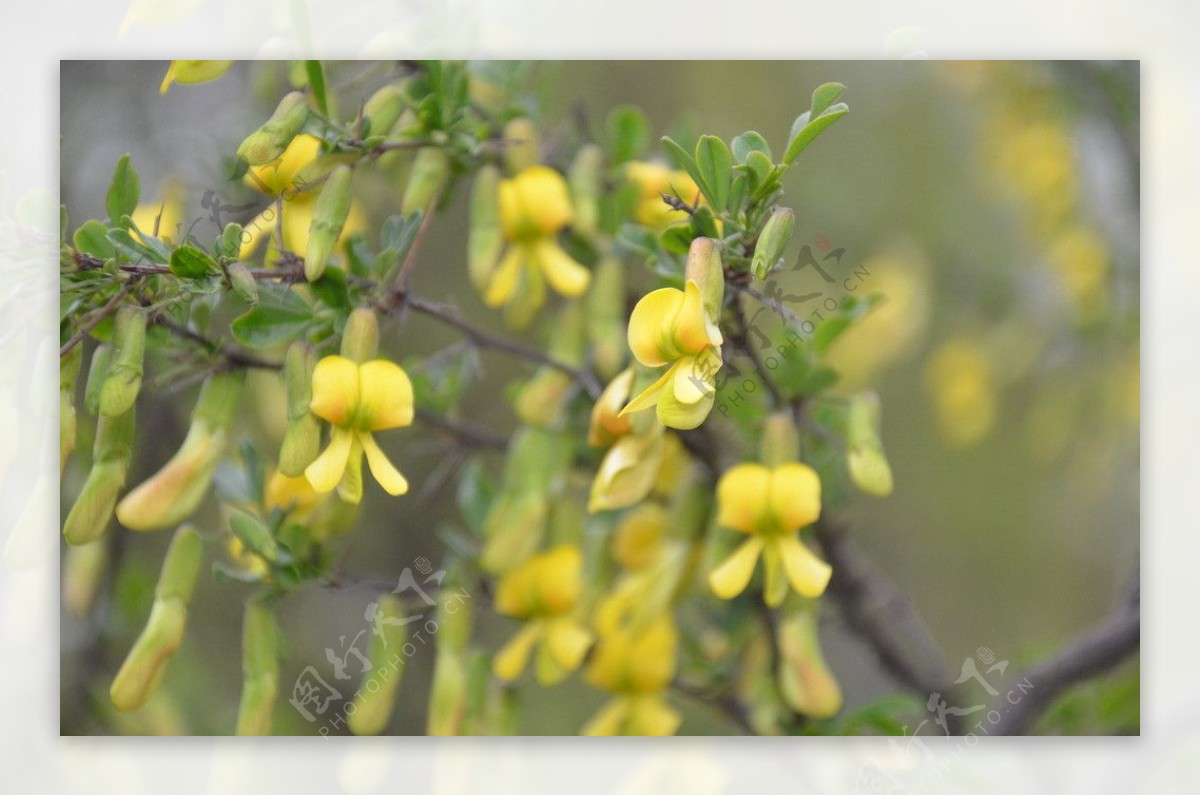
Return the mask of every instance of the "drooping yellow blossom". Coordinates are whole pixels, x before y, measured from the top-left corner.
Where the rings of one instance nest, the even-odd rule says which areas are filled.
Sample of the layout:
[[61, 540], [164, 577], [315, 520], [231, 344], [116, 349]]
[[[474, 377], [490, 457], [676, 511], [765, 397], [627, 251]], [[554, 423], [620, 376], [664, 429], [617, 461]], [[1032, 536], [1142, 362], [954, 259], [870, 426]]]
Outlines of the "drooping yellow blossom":
[[591, 277], [590, 272], [563, 250], [555, 236], [572, 221], [573, 210], [566, 181], [559, 173], [546, 166], [534, 165], [521, 171], [512, 178], [501, 180], [498, 187], [499, 223], [506, 249], [495, 264], [486, 273], [483, 299], [488, 306], [497, 307], [520, 303], [523, 309], [522, 318], [535, 312], [543, 303], [546, 283], [557, 292], [567, 297], [578, 297], [587, 290]]
[[683, 717], [667, 704], [663, 694], [675, 675], [678, 641], [678, 634], [669, 613], [660, 617], [640, 632], [634, 632], [621, 621], [621, 607], [614, 602], [598, 610], [596, 624], [600, 639], [585, 673], [586, 680], [592, 686], [612, 693], [617, 697], [599, 711], [583, 729], [582, 734], [592, 736], [666, 736], [675, 734]]
[[765, 596], [769, 605], [778, 606], [787, 595], [788, 585], [802, 596], [817, 597], [823, 593], [832, 573], [831, 567], [812, 552], [799, 540], [799, 530], [819, 519], [821, 504], [821, 484], [816, 472], [805, 464], [792, 462], [772, 468], [756, 463], [743, 463], [732, 468], [721, 477], [717, 488], [718, 524], [750, 536], [726, 560], [710, 573], [709, 582], [715, 594], [723, 599], [731, 599], [744, 591], [750, 581], [760, 554], [764, 558]]
[[684, 289], [662, 288], [645, 295], [635, 307], [629, 321], [628, 341], [635, 358], [644, 366], [653, 368], [669, 366], [661, 377], [630, 402], [622, 411], [622, 415], [656, 406], [659, 420], [666, 426], [681, 429], [695, 428], [706, 418], [714, 402], [716, 374], [722, 364], [720, 346], [723, 340], [719, 329], [704, 306], [700, 286], [689, 278]]
[[493, 662], [493, 673], [502, 680], [515, 680], [524, 670], [536, 644], [537, 648], [535, 667], [538, 682], [547, 685], [559, 682], [579, 667], [592, 641], [592, 633], [576, 618], [583, 587], [582, 554], [574, 545], [561, 545], [530, 558], [504, 575], [498, 584], [495, 607], [499, 613], [525, 621], [524, 627], [499, 651]]
[[677, 197], [693, 206], [701, 195], [697, 185], [686, 172], [669, 168], [659, 162], [634, 161], [625, 165], [625, 175], [639, 190], [639, 199], [633, 211], [635, 221], [652, 229], [662, 229], [675, 223], [686, 221], [688, 217], [685, 211], [672, 209], [662, 198], [663, 194]]
[[155, 235], [169, 245], [180, 243], [182, 238], [188, 233], [188, 229], [183, 229], [185, 197], [183, 187], [177, 179], [170, 178], [165, 183], [159, 194], [161, 199], [155, 202], [142, 202], [137, 205], [131, 217], [136, 229], [133, 234], [136, 239], [141, 240], [142, 236], [138, 232], [148, 235]]
[[930, 357], [925, 369], [926, 386], [933, 399], [939, 427], [949, 443], [958, 447], [966, 447], [978, 442], [988, 434], [995, 423], [997, 408], [996, 389], [991, 365], [986, 352], [981, 345], [965, 338], [947, 340]]
[[343, 500], [356, 504], [362, 499], [361, 463], [364, 452], [373, 476], [390, 495], [401, 495], [408, 491], [408, 481], [394, 467], [374, 439], [373, 432], [406, 426], [412, 423], [414, 411], [412, 384], [404, 370], [390, 361], [378, 359], [359, 364], [343, 356], [328, 356], [319, 361], [313, 373], [311, 412], [332, 424], [329, 447], [305, 470], [305, 477], [317, 492], [330, 492], [336, 487]]
[[234, 62], [230, 60], [173, 60], [170, 65], [160, 86], [160, 94], [166, 94], [173, 83], [186, 84], [196, 84], [216, 80], [227, 72]]

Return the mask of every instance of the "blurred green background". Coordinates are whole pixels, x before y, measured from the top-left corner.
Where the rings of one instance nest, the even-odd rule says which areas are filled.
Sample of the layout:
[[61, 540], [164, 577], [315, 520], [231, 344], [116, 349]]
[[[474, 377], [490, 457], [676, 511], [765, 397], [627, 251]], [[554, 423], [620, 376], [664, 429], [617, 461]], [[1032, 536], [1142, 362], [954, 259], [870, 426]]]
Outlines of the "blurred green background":
[[[896, 478], [895, 494], [883, 501], [858, 495], [844, 510], [860, 543], [909, 594], [954, 665], [984, 648], [1016, 665], [1036, 659], [1085, 631], [1122, 599], [1139, 564], [1138, 69], [1136, 63], [756, 62], [575, 62], [538, 64], [533, 71], [534, 101], [550, 145], [583, 129], [599, 131], [613, 106], [641, 106], [658, 134], [693, 131], [730, 137], [754, 128], [778, 149], [815, 85], [843, 81], [852, 113], [816, 143], [787, 177], [785, 201], [798, 213], [789, 262], [806, 243], [816, 252], [844, 248], [840, 261], [824, 264], [840, 280], [861, 270], [861, 288], [886, 297], [876, 316], [837, 344], [834, 355], [850, 386], [874, 386], [883, 398], [885, 443]], [[167, 62], [63, 62], [61, 88], [61, 195], [74, 223], [104, 215], [103, 198], [116, 158], [129, 151], [142, 177], [143, 198], [181, 190], [196, 237], [210, 241], [214, 230], [202, 202], [207, 190], [236, 205], [255, 198], [223, 175], [221, 162], [270, 111], [286, 83], [283, 63], [240, 63], [219, 82], [157, 92]], [[200, 580], [185, 645], [170, 668], [163, 697], [129, 718], [106, 708], [107, 685], [143, 621], [167, 536], [125, 534], [114, 595], [85, 617], [62, 614], [62, 733], [231, 733], [240, 689], [240, 614], [246, 587]], [[391, 582], [418, 558], [440, 561], [439, 527], [458, 522], [453, 477], [467, 458], [443, 437], [415, 427], [380, 440], [415, 489], [401, 502], [368, 487], [360, 526], [346, 544], [345, 572]], [[276, 732], [314, 731], [286, 702], [289, 686], [306, 665], [325, 666], [324, 650], [358, 631], [371, 591], [315, 589], [286, 598], [279, 617], [289, 640]], [[429, 234], [413, 284], [419, 295], [454, 302], [479, 325], [503, 329], [465, 280], [466, 194], [460, 190]], [[1046, 732], [1138, 732], [1136, 660], [1101, 685], [1089, 685], [1041, 725]], [[900, 690], [832, 608], [824, 616], [823, 643], [851, 710]], [[139, 450], [131, 484], [154, 471], [182, 438], [193, 395], [144, 392], [139, 404]], [[606, 698], [574, 681], [555, 690], [523, 689], [522, 731], [572, 735]], [[462, 417], [505, 434], [515, 423], [503, 387], [529, 372], [527, 366], [484, 351], [478, 380], [468, 389]], [[447, 329], [416, 317], [384, 327], [385, 349], [399, 361], [439, 350], [458, 339]], [[410, 660], [391, 732], [423, 733], [431, 647]], [[715, 710], [678, 698], [688, 734], [737, 732]], [[374, 226], [397, 211], [396, 188], [382, 181], [358, 187]], [[266, 409], [248, 424], [269, 449], [285, 418]], [[784, 277], [789, 294], [830, 289], [812, 268]], [[68, 466], [63, 495], [74, 496], [85, 473], [77, 460]], [[512, 625], [489, 619], [479, 632], [497, 646]], [[333, 85], [370, 67], [351, 63], [332, 66]]]

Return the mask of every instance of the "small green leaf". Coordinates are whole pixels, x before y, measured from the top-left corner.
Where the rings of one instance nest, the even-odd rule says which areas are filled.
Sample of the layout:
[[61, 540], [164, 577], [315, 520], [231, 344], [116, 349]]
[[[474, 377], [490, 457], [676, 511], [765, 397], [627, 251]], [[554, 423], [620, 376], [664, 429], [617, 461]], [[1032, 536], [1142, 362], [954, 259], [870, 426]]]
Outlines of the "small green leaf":
[[295, 294], [289, 287], [276, 290], [261, 290], [259, 304], [232, 322], [231, 333], [238, 342], [249, 347], [258, 348], [268, 347], [276, 343], [295, 339], [301, 336], [314, 319], [312, 308]]
[[644, 150], [647, 144], [649, 135], [649, 125], [642, 111], [638, 107], [626, 105], [614, 108], [607, 117], [607, 127], [611, 160], [613, 164], [620, 164], [638, 157]]
[[809, 118], [819, 118], [837, 99], [845, 89], [844, 83], [830, 82], [821, 85], [813, 92]]
[[172, 273], [180, 277], [190, 279], [200, 279], [214, 272], [218, 269], [217, 263], [204, 251], [190, 244], [185, 243], [170, 253], [169, 266]]
[[345, 273], [340, 267], [330, 265], [325, 270], [320, 278], [308, 284], [320, 301], [332, 308], [348, 311], [350, 310], [350, 304]]
[[308, 80], [318, 111], [328, 119], [330, 115], [329, 103], [323, 66], [321, 60], [305, 60], [305, 69]]
[[76, 250], [101, 259], [107, 259], [113, 256], [115, 252], [114, 244], [108, 238], [108, 227], [100, 221], [94, 220], [88, 220], [75, 231], [72, 241]]
[[723, 140], [716, 136], [704, 135], [697, 141], [695, 160], [701, 178], [699, 184], [715, 210], [720, 212], [727, 208], [732, 175], [732, 157], [728, 147]]
[[230, 527], [236, 537], [251, 551], [272, 562], [277, 561], [280, 557], [280, 550], [268, 527], [257, 519], [242, 511], [232, 510], [230, 516]]
[[106, 198], [106, 208], [108, 212], [110, 221], [114, 224], [121, 223], [123, 217], [132, 215], [138, 203], [140, 183], [139, 177], [131, 162], [131, 157], [127, 152], [118, 160]]
[[685, 224], [675, 224], [664, 229], [659, 235], [659, 243], [665, 250], [674, 254], [687, 254], [694, 236], [690, 226]]
[[848, 106], [843, 103], [838, 103], [827, 109], [823, 115], [809, 122], [807, 112], [799, 117], [793, 127], [795, 131], [789, 143], [783, 162], [787, 165], [791, 165], [805, 148], [831, 125], [849, 112]]
[[769, 145], [762, 135], [754, 131], [749, 131], [734, 138], [732, 142], [732, 153], [736, 162], [740, 164], [747, 163], [747, 157], [752, 152], [759, 152], [765, 155], [768, 161], [771, 162], [771, 150]]
[[720, 236], [716, 223], [711, 210], [703, 206], [699, 206], [693, 213], [691, 217], [690, 225], [693, 232], [692, 237], [702, 237], [719, 238]]
[[684, 169], [698, 186], [702, 186], [702, 178], [695, 159], [680, 145], [675, 141], [669, 137], [665, 136], [660, 140], [678, 167]]
[[769, 178], [774, 165], [770, 158], [764, 153], [760, 151], [751, 151], [748, 155], [746, 163], [753, 171], [757, 179], [757, 183], [760, 185], [764, 184]]

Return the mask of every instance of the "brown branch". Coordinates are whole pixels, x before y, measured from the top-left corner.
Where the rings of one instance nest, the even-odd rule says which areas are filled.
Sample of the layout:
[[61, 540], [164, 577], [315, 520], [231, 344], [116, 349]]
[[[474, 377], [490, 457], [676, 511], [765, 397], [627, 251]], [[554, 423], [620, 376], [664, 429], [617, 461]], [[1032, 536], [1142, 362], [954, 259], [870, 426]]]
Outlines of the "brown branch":
[[79, 329], [60, 349], [60, 358], [66, 355], [77, 345], [106, 317], [114, 312], [122, 300], [132, 290], [132, 282], [126, 282], [110, 300], [82, 325]]
[[946, 689], [952, 681], [952, 671], [943, 652], [912, 604], [894, 583], [849, 538], [844, 525], [823, 519], [816, 527], [817, 537], [833, 572], [828, 591], [838, 603], [850, 627], [872, 647], [884, 668], [901, 683], [924, 696]]
[[445, 433], [453, 437], [462, 444], [473, 447], [489, 448], [501, 451], [507, 450], [508, 439], [491, 431], [474, 426], [453, 421], [443, 416], [417, 406], [415, 410], [415, 417], [419, 422], [433, 430]]
[[989, 733], [995, 735], [1021, 735], [1026, 733], [1042, 713], [1065, 691], [1074, 685], [1114, 668], [1140, 647], [1140, 587], [1136, 578], [1131, 593], [1105, 622], [1087, 635], [1070, 644], [1054, 656], [1030, 668], [1020, 679], [1032, 685], [1018, 702], [1006, 704], [1001, 719]]

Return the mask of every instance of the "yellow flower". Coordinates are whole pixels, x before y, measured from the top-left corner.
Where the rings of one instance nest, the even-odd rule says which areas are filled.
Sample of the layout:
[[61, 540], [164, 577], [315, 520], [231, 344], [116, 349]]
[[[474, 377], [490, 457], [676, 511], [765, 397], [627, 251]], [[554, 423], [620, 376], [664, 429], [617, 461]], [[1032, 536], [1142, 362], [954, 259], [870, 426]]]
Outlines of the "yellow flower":
[[[169, 177], [161, 192], [162, 201], [138, 203], [131, 217], [137, 230], [148, 235], [155, 235], [169, 245], [182, 242], [178, 240], [189, 231], [181, 228], [184, 220], [185, 202], [184, 191], [178, 180]], [[143, 243], [142, 235], [135, 231], [133, 236]]]
[[631, 511], [625, 516], [615, 530], [612, 546], [614, 558], [625, 567], [632, 570], [640, 570], [654, 563], [662, 551], [667, 519], [667, 511], [661, 506], [655, 503], [647, 503]]
[[543, 302], [547, 281], [556, 292], [569, 297], [578, 297], [588, 289], [591, 273], [563, 250], [555, 236], [572, 221], [573, 211], [566, 180], [553, 169], [540, 165], [527, 168], [512, 178], [500, 181], [498, 189], [499, 223], [507, 248], [485, 278], [484, 301], [490, 307], [519, 305], [522, 319], [536, 311]]
[[584, 735], [637, 735], [662, 736], [674, 734], [683, 717], [667, 705], [662, 695], [674, 676], [676, 665], [678, 635], [673, 621], [669, 615], [662, 616], [641, 632], [635, 633], [621, 625], [617, 610], [601, 610], [596, 620], [601, 639], [585, 674], [585, 680], [592, 686], [614, 694], [618, 697], [605, 707], [583, 728]]
[[408, 489], [408, 482], [394, 467], [375, 441], [372, 432], [407, 426], [412, 422], [414, 412], [412, 384], [404, 370], [394, 363], [379, 359], [360, 364], [341, 356], [327, 356], [318, 363], [313, 373], [311, 412], [332, 425], [329, 447], [305, 470], [305, 477], [317, 492], [330, 492], [336, 487], [343, 500], [356, 504], [360, 502], [362, 493], [361, 462], [365, 452], [371, 472], [383, 488], [391, 495], [404, 494]]
[[694, 204], [700, 195], [697, 185], [686, 172], [672, 169], [660, 163], [641, 161], [627, 163], [624, 174], [639, 190], [639, 200], [634, 209], [634, 218], [638, 223], [656, 229], [662, 229], [675, 223], [687, 221], [687, 212], [673, 209], [662, 200], [662, 193], [675, 196], [690, 204]]
[[963, 338], [946, 341], [932, 354], [925, 368], [926, 387], [933, 397], [938, 421], [942, 432], [950, 444], [957, 447], [967, 447], [980, 441], [990, 432], [995, 422], [997, 410], [996, 390], [990, 361], [984, 348], [976, 342]]
[[622, 415], [656, 406], [658, 418], [664, 425], [679, 429], [694, 429], [706, 418], [714, 402], [716, 374], [722, 364], [720, 349], [723, 336], [704, 305], [700, 286], [689, 278], [683, 291], [673, 288], [658, 289], [644, 296], [635, 307], [629, 320], [628, 341], [635, 358], [645, 367], [669, 366], [659, 379], [630, 402], [622, 411]]
[[790, 463], [771, 468], [755, 463], [744, 463], [733, 467], [722, 476], [717, 486], [718, 524], [750, 536], [726, 560], [710, 573], [709, 582], [714, 594], [723, 599], [731, 599], [746, 589], [761, 553], [764, 559], [766, 600], [772, 607], [781, 604], [788, 591], [788, 584], [803, 597], [817, 597], [823, 593], [831, 575], [831, 568], [799, 541], [799, 529], [816, 521], [820, 513], [821, 482], [815, 471], [803, 463]]
[[312, 487], [307, 478], [302, 476], [290, 477], [276, 470], [270, 475], [265, 488], [265, 505], [268, 510], [277, 508], [297, 519], [303, 519], [320, 500], [320, 496]]
[[195, 84], [216, 80], [227, 72], [234, 62], [230, 60], [173, 60], [160, 86], [160, 94], [165, 94], [174, 83], [185, 84]]
[[301, 170], [315, 160], [320, 153], [321, 139], [306, 133], [295, 136], [280, 156], [274, 160], [259, 166], [251, 166], [243, 180], [246, 185], [260, 192], [276, 196], [287, 193], [296, 193], [303, 186], [296, 183], [296, 177]]
[[579, 666], [592, 642], [592, 633], [574, 616], [583, 590], [582, 556], [578, 548], [571, 545], [562, 545], [530, 558], [504, 575], [498, 583], [495, 606], [498, 613], [526, 621], [525, 625], [497, 654], [493, 663], [493, 672], [498, 678], [508, 681], [515, 680], [524, 671], [533, 648], [537, 646], [536, 672], [538, 682], [544, 685], [560, 682]]

